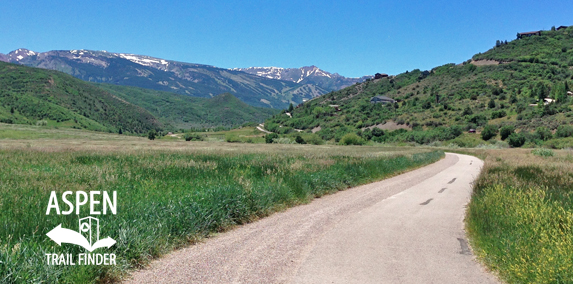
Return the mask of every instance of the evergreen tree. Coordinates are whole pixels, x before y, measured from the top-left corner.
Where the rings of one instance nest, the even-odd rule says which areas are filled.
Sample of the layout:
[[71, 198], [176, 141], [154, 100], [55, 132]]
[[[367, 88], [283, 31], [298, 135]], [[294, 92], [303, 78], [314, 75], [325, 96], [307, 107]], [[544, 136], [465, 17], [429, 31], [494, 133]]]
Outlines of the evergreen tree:
[[156, 137], [156, 131], [154, 130], [150, 130], [148, 133], [148, 139], [150, 140], [154, 140]]
[[559, 82], [555, 84], [551, 91], [551, 97], [554, 99], [559, 103], [565, 102], [567, 94], [566, 93], [566, 89], [565, 84]]
[[466, 107], [463, 112], [462, 115], [464, 116], [473, 114], [473, 112], [469, 106], [466, 106]]
[[486, 141], [489, 140], [497, 135], [498, 129], [495, 125], [488, 125], [490, 124], [486, 125], [481, 133], [482, 139]]

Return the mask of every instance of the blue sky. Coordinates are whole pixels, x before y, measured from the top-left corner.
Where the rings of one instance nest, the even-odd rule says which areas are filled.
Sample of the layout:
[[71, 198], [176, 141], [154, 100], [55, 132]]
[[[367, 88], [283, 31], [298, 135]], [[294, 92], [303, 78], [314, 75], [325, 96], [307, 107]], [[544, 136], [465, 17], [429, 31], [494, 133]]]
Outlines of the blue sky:
[[4, 1], [0, 15], [0, 53], [7, 53], [18, 48], [26, 48], [36, 51], [86, 49], [148, 55], [166, 59], [205, 64], [226, 68], [260, 66], [297, 67], [315, 65], [324, 70], [350, 77], [381, 73], [395, 74], [418, 68], [424, 70], [448, 63], [459, 63], [468, 59], [475, 53], [486, 51], [494, 45], [496, 40], [513, 40], [517, 32], [545, 29], [561, 25], [573, 25], [573, 1], [382, 1], [276, 1], [272, 0], [264, 1], [107, 1]]

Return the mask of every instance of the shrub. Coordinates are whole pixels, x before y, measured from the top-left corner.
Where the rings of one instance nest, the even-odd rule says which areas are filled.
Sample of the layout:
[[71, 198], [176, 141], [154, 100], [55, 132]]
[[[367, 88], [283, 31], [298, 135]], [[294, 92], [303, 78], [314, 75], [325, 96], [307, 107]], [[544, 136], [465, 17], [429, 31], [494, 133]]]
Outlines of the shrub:
[[230, 143], [234, 143], [241, 142], [240, 138], [235, 134], [233, 134], [229, 133], [225, 135], [225, 141]]
[[533, 154], [538, 156], [547, 157], [554, 156], [554, 152], [552, 150], [544, 148], [539, 148], [532, 150], [532, 152]]
[[309, 144], [316, 145], [320, 145], [324, 144], [324, 142], [319, 135], [315, 134], [310, 134], [312, 135], [305, 136], [305, 142]]
[[285, 138], [279, 138], [273, 139], [273, 143], [280, 144], [294, 144], [295, 142], [289, 138], [283, 137]]
[[501, 140], [503, 140], [507, 139], [510, 135], [514, 133], [514, 127], [509, 125], [508, 125], [501, 127], [500, 132]]
[[553, 139], [547, 141], [542, 144], [546, 147], [548, 147], [554, 149], [556, 149], [573, 148], [573, 137], [569, 137], [565, 138], [561, 138]]
[[203, 136], [202, 136], [198, 134], [190, 133], [186, 133], [184, 137], [185, 141], [202, 141], [204, 140]]
[[343, 145], [363, 145], [365, 141], [357, 135], [354, 133], [346, 133], [340, 140], [340, 144]]
[[362, 135], [360, 135], [364, 138], [363, 139], [367, 140], [371, 140], [373, 136], [372, 133], [373, 132], [369, 129], [365, 129], [362, 133]]
[[148, 138], [149, 140], [153, 140], [155, 139], [157, 134], [155, 130], [150, 130], [148, 133]]
[[267, 143], [273, 143], [273, 140], [279, 138], [278, 134], [274, 133], [270, 133], [264, 136], [266, 144]]
[[450, 138], [455, 138], [459, 136], [463, 133], [463, 129], [462, 126], [456, 125], [454, 125], [449, 128], [450, 133], [453, 137]]
[[306, 144], [305, 140], [299, 135], [297, 135], [295, 139], [295, 142], [298, 144]]
[[496, 111], [492, 112], [491, 117], [492, 119], [501, 118], [505, 117], [507, 115], [505, 111], [501, 110], [500, 111]]
[[377, 137], [383, 136], [384, 135], [384, 131], [381, 129], [375, 127], [375, 128], [372, 129], [372, 136]]
[[510, 146], [515, 148], [523, 146], [525, 143], [526, 139], [524, 135], [520, 133], [512, 133], [508, 138], [508, 143]]
[[558, 126], [555, 136], [559, 138], [572, 137], [573, 135], [573, 126], [569, 125], [562, 125]]
[[[462, 115], [463, 116], [469, 115], [473, 114], [473, 112], [469, 106], [466, 106], [466, 107], [463, 112]], [[477, 96], [476, 97], [477, 99]]]
[[475, 136], [471, 135], [462, 135], [450, 141], [451, 144], [454, 144], [460, 147], [475, 147], [482, 143], [483, 143], [483, 141]]
[[543, 141], [546, 141], [552, 138], [552, 134], [550, 130], [546, 127], [538, 127], [535, 132], [535, 137]]
[[488, 124], [488, 125], [485, 126], [483, 132], [482, 130], [481, 135], [482, 139], [486, 141], [489, 140], [497, 135], [498, 130], [497, 126]]
[[485, 125], [487, 123], [488, 119], [482, 114], [478, 114], [469, 118], [468, 121], [469, 122], [473, 123], [479, 126]]

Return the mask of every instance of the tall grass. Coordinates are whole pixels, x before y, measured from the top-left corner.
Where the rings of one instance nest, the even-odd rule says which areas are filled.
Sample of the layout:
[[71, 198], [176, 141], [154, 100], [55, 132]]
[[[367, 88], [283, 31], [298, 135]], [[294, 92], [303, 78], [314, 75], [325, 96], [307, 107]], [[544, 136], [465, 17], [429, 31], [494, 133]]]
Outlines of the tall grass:
[[487, 156], [484, 169], [476, 185], [468, 210], [467, 227], [475, 252], [491, 269], [497, 271], [502, 279], [510, 283], [573, 283], [573, 157], [571, 151], [553, 151], [554, 155], [540, 155], [535, 152], [515, 149], [511, 150], [481, 152]]
[[[75, 283], [108, 282], [120, 279], [127, 270], [144, 266], [151, 260], [176, 248], [190, 244], [212, 233], [251, 221], [287, 207], [307, 202], [314, 197], [383, 178], [411, 168], [430, 163], [444, 157], [441, 151], [427, 152], [416, 150], [403, 154], [372, 147], [362, 147], [353, 155], [352, 147], [336, 148], [334, 153], [340, 153], [340, 149], [347, 149], [350, 155], [332, 154], [334, 148], [322, 148], [306, 146], [283, 151], [268, 147], [275, 150], [250, 152], [231, 150], [224, 144], [221, 148], [210, 151], [170, 150], [102, 150], [96, 147], [95, 151], [60, 149], [54, 151], [40, 148], [0, 150], [0, 238], [0, 283], [38, 282], [43, 283]], [[117, 254], [118, 266], [47, 266], [44, 253], [84, 253], [82, 248], [64, 243], [61, 247], [44, 235], [60, 223], [65, 228], [76, 229], [78, 219], [89, 214], [87, 205], [80, 215], [45, 215], [50, 191], [62, 192], [68, 190], [118, 191], [118, 215], [100, 215], [100, 236], [114, 238], [118, 243], [104, 252]]]

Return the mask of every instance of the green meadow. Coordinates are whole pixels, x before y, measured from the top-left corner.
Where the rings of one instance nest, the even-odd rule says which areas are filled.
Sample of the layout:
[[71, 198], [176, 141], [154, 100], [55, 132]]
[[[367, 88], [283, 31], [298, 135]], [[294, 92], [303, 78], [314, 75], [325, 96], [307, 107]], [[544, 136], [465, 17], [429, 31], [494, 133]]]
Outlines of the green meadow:
[[[35, 127], [25, 127], [19, 130], [12, 126], [2, 125], [0, 129], [0, 162], [0, 274], [0, 283], [104, 283], [118, 281], [132, 269], [141, 268], [152, 260], [177, 248], [189, 245], [211, 235], [257, 219], [292, 206], [306, 203], [319, 196], [388, 177], [442, 159], [444, 152], [418, 148], [329, 146], [266, 144], [242, 144], [210, 141], [200, 142], [161, 139], [152, 141], [144, 138], [71, 130], [39, 131], [33, 139], [25, 139], [23, 132], [34, 132]], [[100, 238], [111, 237], [118, 242], [110, 248], [97, 249], [94, 253], [116, 253], [117, 266], [58, 266], [46, 264], [45, 253], [72, 254], [76, 255], [86, 251], [78, 246], [64, 243], [60, 246], [48, 238], [45, 234], [60, 224], [65, 228], [78, 230], [78, 219], [89, 215], [89, 206], [83, 206], [79, 215], [56, 215], [54, 211], [46, 215], [50, 192], [79, 191], [117, 191], [117, 214], [97, 215], [100, 221]], [[68, 208], [60, 201], [60, 209]]]
[[485, 159], [485, 165], [474, 187], [474, 192], [467, 211], [466, 226], [475, 253], [486, 265], [508, 283], [573, 283], [573, 150], [554, 150], [537, 148], [531, 149], [484, 150], [468, 150], [473, 154]]

